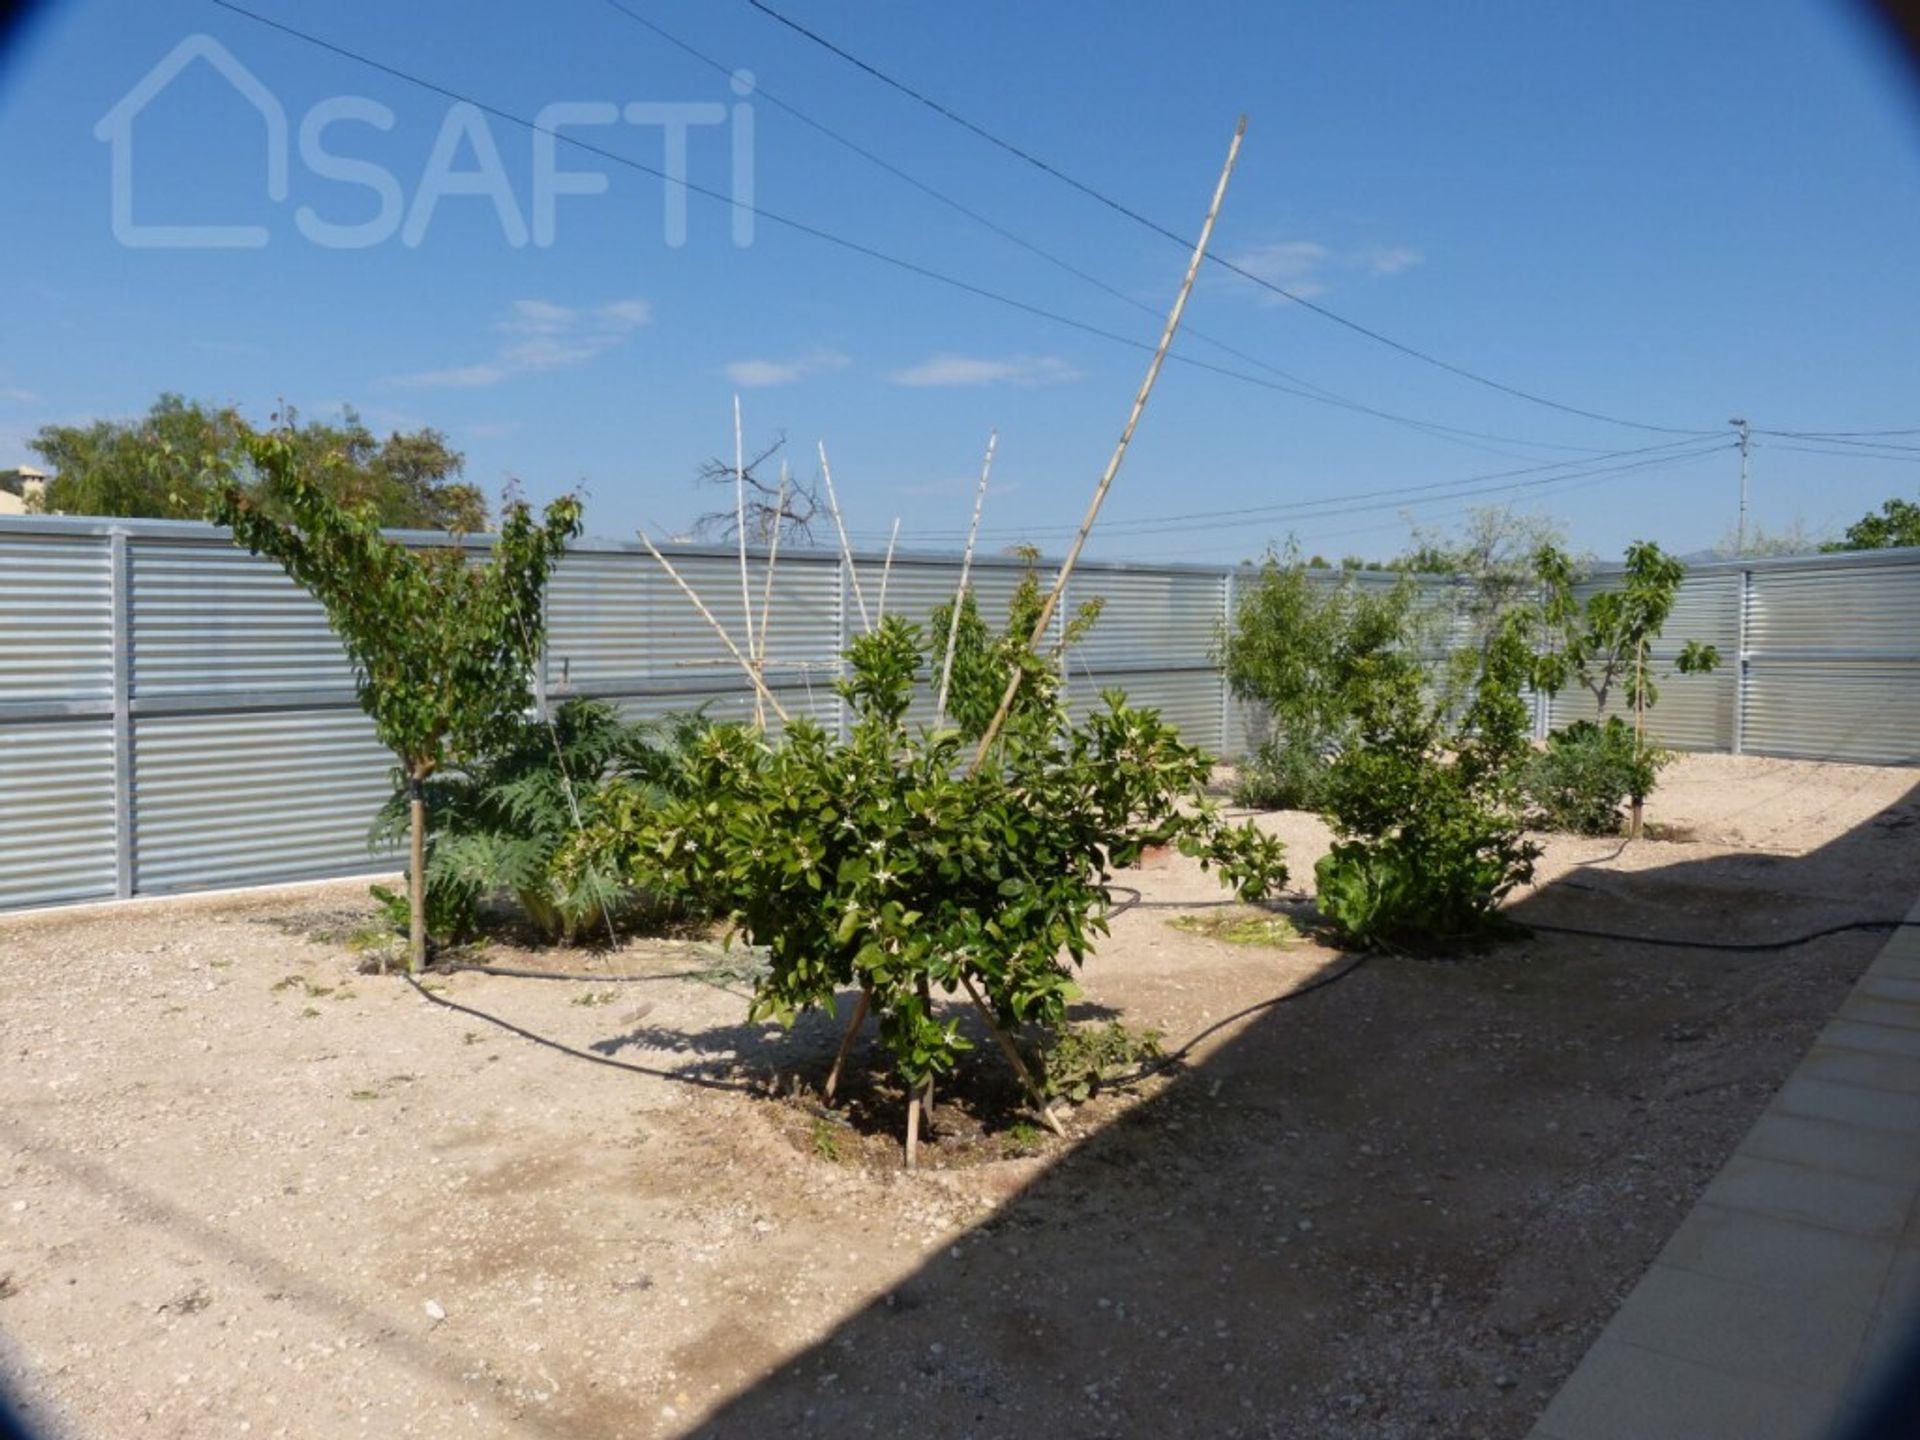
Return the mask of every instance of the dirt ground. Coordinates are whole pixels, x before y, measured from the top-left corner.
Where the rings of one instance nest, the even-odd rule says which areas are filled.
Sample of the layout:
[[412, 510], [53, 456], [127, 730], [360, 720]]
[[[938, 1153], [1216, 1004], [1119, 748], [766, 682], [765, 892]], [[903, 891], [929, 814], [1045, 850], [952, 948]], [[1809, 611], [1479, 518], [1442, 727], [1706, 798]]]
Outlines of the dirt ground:
[[[935, 1126], [925, 1169], [903, 1174], [893, 1140], [767, 1094], [772, 1080], [823, 1071], [837, 1027], [821, 1016], [789, 1035], [747, 1024], [742, 961], [700, 943], [632, 941], [614, 955], [490, 956], [599, 967], [610, 979], [577, 983], [460, 974], [434, 979], [435, 995], [585, 1052], [591, 1064], [371, 974], [341, 938], [372, 915], [360, 884], [0, 921], [0, 1368], [50, 1434], [261, 1437], [1049, 1436], [1520, 1437], [1883, 940], [1858, 932], [1762, 955], [1674, 949], [1539, 933], [1468, 961], [1374, 959], [1324, 989], [1224, 1024], [1175, 1072], [1081, 1109], [1068, 1142], [1032, 1142], [988, 1046], [975, 1085]], [[1648, 935], [1760, 940], [1908, 910], [1920, 889], [1920, 790], [1911, 771], [1694, 756], [1671, 769], [1648, 812], [1669, 840], [1554, 840], [1517, 918]], [[1240, 947], [1171, 926], [1181, 909], [1140, 907], [1124, 913], [1084, 974], [1088, 1010], [1184, 1038], [1347, 962], [1306, 937], [1278, 948]], [[1175, 859], [1123, 877], [1155, 905], [1217, 899], [1212, 880]], [[1310, 817], [1263, 817], [1289, 844], [1296, 883], [1309, 883], [1326, 835]], [[860, 1114], [888, 1125], [886, 1095], [869, 1091]]]

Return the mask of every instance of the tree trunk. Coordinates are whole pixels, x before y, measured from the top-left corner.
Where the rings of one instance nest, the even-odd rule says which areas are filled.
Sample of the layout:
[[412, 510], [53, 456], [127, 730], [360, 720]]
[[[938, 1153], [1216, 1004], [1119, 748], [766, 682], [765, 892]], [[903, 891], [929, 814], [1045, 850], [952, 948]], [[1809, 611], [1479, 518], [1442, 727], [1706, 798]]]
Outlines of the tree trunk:
[[423, 780], [415, 774], [409, 781], [410, 837], [409, 889], [410, 893], [409, 972], [417, 975], [424, 967], [427, 950], [425, 872], [426, 826], [426, 806]]

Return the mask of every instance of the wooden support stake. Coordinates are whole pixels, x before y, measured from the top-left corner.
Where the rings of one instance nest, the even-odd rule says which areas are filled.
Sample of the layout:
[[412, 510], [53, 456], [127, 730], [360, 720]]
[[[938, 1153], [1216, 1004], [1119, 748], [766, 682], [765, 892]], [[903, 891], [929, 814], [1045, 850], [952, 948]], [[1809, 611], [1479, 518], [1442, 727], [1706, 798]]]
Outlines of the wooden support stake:
[[861, 616], [863, 630], [871, 631], [872, 626], [845, 529], [833, 482], [824, 441], [819, 441], [818, 449], [829, 505], [835, 524], [842, 551]]
[[764, 580], [761, 612], [758, 633], [758, 650], [754, 657], [756, 669], [764, 686], [768, 649], [768, 634], [771, 602], [781, 534], [784, 524], [784, 510], [788, 479], [786, 465], [783, 460], [776, 504], [773, 533], [770, 540], [767, 568]]
[[860, 1030], [869, 1012], [871, 1003], [871, 992], [863, 989], [844, 1033], [834, 1061], [824, 1086], [823, 1097], [825, 1103], [831, 1105], [846, 1062]]
[[897, 516], [893, 524], [885, 559], [878, 600], [876, 622], [884, 621], [887, 592], [894, 553], [901, 521]]
[[[1115, 478], [1173, 340], [1209, 244], [1246, 129], [1244, 115], [1238, 123], [1208, 211], [1181, 286], [1118, 443], [1096, 487], [1090, 506], [1037, 620], [1029, 645], [1037, 648], [1044, 637], [1062, 593]], [[995, 713], [981, 740], [967, 772], [969, 776], [979, 771], [1010, 712], [1025, 670], [1016, 667]]]
[[[742, 623], [746, 631], [746, 646], [748, 655], [757, 659], [751, 598], [745, 527], [744, 459], [742, 413], [740, 398], [737, 393], [733, 398], [733, 413], [736, 447], [736, 532], [743, 607]], [[763, 684], [755, 688], [755, 728], [765, 730], [765, 708], [762, 693], [765, 688]]]
[[921, 1114], [921, 1097], [916, 1093], [909, 1101], [906, 1130], [905, 1155], [905, 1168], [910, 1171], [916, 1170]]
[[1053, 1112], [1032, 1073], [1011, 1039], [1000, 1026], [996, 1018], [977, 992], [970, 976], [962, 975], [962, 982], [973, 1004], [1027, 1091], [1040, 1117], [1056, 1135], [1065, 1138], [1064, 1128]]
[[651, 556], [657, 561], [715, 632], [768, 705], [784, 724], [790, 722], [790, 716], [767, 688], [751, 661], [747, 659], [697, 594], [653, 543], [643, 529], [638, 534]]
[[965, 597], [986, 490], [997, 443], [997, 429], [990, 433], [981, 474], [977, 488], [960, 578], [953, 605], [936, 702], [936, 724], [944, 723], [960, 617], [960, 609]]

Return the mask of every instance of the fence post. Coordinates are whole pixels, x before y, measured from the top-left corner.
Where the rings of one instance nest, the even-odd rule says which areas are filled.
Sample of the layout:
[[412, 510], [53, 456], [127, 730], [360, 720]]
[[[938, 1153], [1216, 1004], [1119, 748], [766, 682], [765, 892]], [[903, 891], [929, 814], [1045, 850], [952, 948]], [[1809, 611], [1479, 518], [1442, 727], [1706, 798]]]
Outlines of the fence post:
[[1222, 610], [1219, 675], [1220, 691], [1220, 738], [1218, 753], [1225, 755], [1232, 738], [1232, 696], [1226, 662], [1226, 648], [1231, 642], [1234, 620], [1234, 571], [1229, 567], [1222, 576]]
[[134, 846], [132, 792], [132, 770], [131, 663], [132, 655], [129, 533], [117, 526], [109, 534], [109, 576], [112, 652], [112, 750], [115, 850], [115, 898], [127, 899], [134, 893]]
[[1746, 566], [1739, 573], [1739, 588], [1737, 610], [1737, 650], [1734, 679], [1732, 754], [1744, 754], [1744, 735], [1749, 683], [1749, 643], [1753, 572]]
[[[835, 621], [834, 673], [837, 678], [845, 678], [845, 656], [849, 638], [848, 602], [850, 597], [848, 565], [849, 559], [844, 549], [835, 562], [838, 582]], [[839, 743], [845, 744], [849, 737], [849, 717], [847, 703], [837, 684], [834, 688], [835, 701], [835, 732]]]

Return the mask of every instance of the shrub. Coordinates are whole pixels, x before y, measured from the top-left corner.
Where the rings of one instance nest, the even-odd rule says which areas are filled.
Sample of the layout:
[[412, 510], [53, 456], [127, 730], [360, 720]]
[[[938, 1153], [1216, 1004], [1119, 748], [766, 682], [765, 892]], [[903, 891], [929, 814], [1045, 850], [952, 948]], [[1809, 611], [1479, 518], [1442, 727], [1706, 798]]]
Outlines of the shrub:
[[1498, 905], [1512, 889], [1530, 878], [1537, 848], [1524, 841], [1517, 811], [1517, 769], [1526, 750], [1527, 710], [1519, 692], [1531, 661], [1522, 617], [1507, 618], [1481, 653], [1470, 699], [1455, 721], [1445, 700], [1433, 698], [1411, 675], [1374, 697], [1360, 716], [1357, 740], [1328, 769], [1327, 812], [1338, 841], [1316, 867], [1319, 910], [1353, 943], [1378, 948], [1423, 948], [1472, 942], [1505, 928]]
[[1303, 738], [1287, 737], [1266, 739], [1238, 765], [1231, 793], [1235, 803], [1256, 809], [1317, 811], [1324, 807], [1329, 756], [1321, 746]]
[[953, 1069], [970, 1046], [957, 1020], [935, 1013], [932, 990], [976, 996], [1002, 1036], [1022, 1023], [1057, 1032], [1074, 995], [1073, 970], [1108, 923], [1110, 870], [1135, 863], [1146, 845], [1173, 844], [1221, 870], [1254, 898], [1285, 879], [1279, 844], [1251, 827], [1228, 827], [1199, 791], [1212, 763], [1151, 712], [1133, 709], [1117, 693], [1078, 726], [1068, 721], [1057, 674], [1023, 642], [1008, 657], [1028, 673], [1011, 720], [979, 768], [965, 766], [967, 743], [956, 729], [909, 731], [903, 717], [926, 655], [919, 628], [891, 615], [848, 648], [849, 674], [838, 686], [854, 712], [848, 739], [839, 744], [809, 719], [796, 718], [777, 741], [743, 728], [716, 728], [688, 747], [688, 790], [661, 806], [627, 803], [628, 786], [614, 781], [601, 816], [574, 851], [574, 863], [599, 865], [629, 881], [708, 895], [747, 940], [768, 950], [769, 967], [757, 984], [751, 1015], [786, 1022], [855, 986], [869, 997], [886, 1051], [911, 1092]]
[[1651, 794], [1657, 771], [1672, 760], [1670, 752], [1638, 743], [1630, 726], [1618, 717], [1610, 717], [1602, 724], [1583, 719], [1549, 735], [1546, 749], [1527, 763], [1522, 782], [1530, 805], [1529, 822], [1540, 828], [1590, 835], [1614, 834], [1623, 827], [1623, 810], [1634, 797]]
[[[571, 940], [584, 922], [623, 914], [640, 898], [633, 887], [615, 880], [603, 866], [584, 865], [562, 872], [557, 860], [580, 826], [599, 817], [609, 782], [620, 780], [625, 803], [659, 804], [682, 791], [681, 754], [706, 725], [698, 716], [680, 716], [647, 723], [623, 722], [612, 704], [573, 698], [554, 709], [552, 723], [524, 717], [494, 745], [457, 770], [441, 773], [426, 783], [429, 823], [425, 873], [428, 928], [438, 941], [459, 941], [472, 937], [485, 902], [509, 895], [530, 924], [549, 940]], [[407, 791], [399, 788], [374, 822], [375, 843], [404, 834], [409, 820]], [[375, 894], [404, 917], [405, 896]]]

